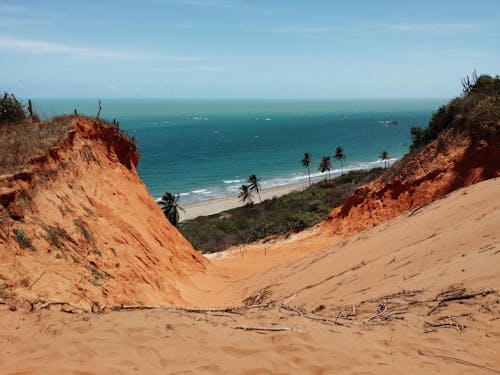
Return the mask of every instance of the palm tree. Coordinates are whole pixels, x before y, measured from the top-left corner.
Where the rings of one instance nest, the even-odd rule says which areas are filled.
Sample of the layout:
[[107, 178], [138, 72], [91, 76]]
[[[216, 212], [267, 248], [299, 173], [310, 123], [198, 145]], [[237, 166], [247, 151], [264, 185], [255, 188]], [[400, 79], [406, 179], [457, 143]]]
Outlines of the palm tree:
[[343, 160], [347, 159], [346, 158], [346, 154], [345, 154], [343, 149], [339, 146], [340, 147], [337, 147], [335, 151], [334, 158], [340, 161], [341, 165], [341, 173], [343, 176]]
[[305, 151], [303, 159], [301, 161], [303, 166], [307, 168], [308, 169], [309, 185], [311, 186], [310, 168], [309, 165], [310, 167], [311, 158], [311, 154]]
[[259, 201], [261, 202], [260, 190], [260, 182], [259, 184], [260, 179], [254, 174], [253, 174], [249, 176], [247, 182], [250, 184], [248, 185], [250, 192], [254, 193], [252, 192], [256, 191], [257, 192], [259, 197]]
[[184, 211], [178, 204], [179, 195], [174, 195], [168, 192], [166, 192], [162, 197], [159, 204], [165, 216], [170, 222], [173, 226], [174, 225], [176, 228], [179, 222], [179, 211]]
[[319, 166], [319, 171], [320, 169], [321, 173], [328, 172], [326, 179], [328, 179], [329, 172], [331, 168], [331, 160], [329, 156], [323, 156], [321, 160]]
[[389, 158], [389, 153], [387, 151], [383, 150], [384, 151], [381, 151], [379, 155], [380, 159], [384, 161], [384, 164], [386, 170], [387, 168], [387, 161]]
[[252, 204], [253, 199], [252, 192], [250, 189], [248, 185], [241, 185], [240, 187], [240, 191], [238, 195], [238, 199], [239, 198], [241, 202], [246, 202], [246, 203], [248, 206]]

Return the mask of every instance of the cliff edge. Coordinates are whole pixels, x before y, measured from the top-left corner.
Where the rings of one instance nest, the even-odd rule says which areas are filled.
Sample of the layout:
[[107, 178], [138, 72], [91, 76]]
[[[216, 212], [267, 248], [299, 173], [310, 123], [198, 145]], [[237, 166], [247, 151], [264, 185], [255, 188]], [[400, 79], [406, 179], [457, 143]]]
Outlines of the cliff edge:
[[49, 301], [63, 302], [86, 309], [123, 304], [155, 304], [159, 305], [184, 303], [177, 287], [180, 283], [190, 285], [189, 275], [204, 271], [207, 262], [167, 220], [134, 169], [139, 161], [139, 154], [134, 142], [112, 125], [84, 117], [67, 117], [64, 134], [56, 146], [24, 163], [22, 170], [0, 176], [0, 297], [34, 304]]

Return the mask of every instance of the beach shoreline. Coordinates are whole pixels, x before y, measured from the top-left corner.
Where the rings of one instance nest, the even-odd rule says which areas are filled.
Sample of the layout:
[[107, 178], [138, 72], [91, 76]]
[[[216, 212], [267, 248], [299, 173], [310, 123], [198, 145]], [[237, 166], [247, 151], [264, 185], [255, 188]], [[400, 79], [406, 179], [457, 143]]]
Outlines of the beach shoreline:
[[[213, 215], [233, 208], [244, 206], [246, 204], [239, 200], [237, 194], [228, 196], [200, 201], [183, 205], [181, 203], [180, 218], [180, 222], [203, 216]], [[306, 182], [297, 183], [278, 186], [260, 190], [260, 196], [262, 201], [285, 195], [295, 191], [299, 191], [308, 187], [310, 183]], [[259, 195], [254, 193], [254, 203], [259, 203]]]

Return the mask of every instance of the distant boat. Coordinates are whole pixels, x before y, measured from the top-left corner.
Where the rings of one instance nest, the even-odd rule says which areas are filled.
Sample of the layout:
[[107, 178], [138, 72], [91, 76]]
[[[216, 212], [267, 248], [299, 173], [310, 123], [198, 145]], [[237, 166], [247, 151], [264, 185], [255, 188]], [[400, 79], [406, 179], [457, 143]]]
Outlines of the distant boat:
[[396, 126], [400, 124], [396, 121], [381, 121], [381, 123], [382, 123], [386, 126]]

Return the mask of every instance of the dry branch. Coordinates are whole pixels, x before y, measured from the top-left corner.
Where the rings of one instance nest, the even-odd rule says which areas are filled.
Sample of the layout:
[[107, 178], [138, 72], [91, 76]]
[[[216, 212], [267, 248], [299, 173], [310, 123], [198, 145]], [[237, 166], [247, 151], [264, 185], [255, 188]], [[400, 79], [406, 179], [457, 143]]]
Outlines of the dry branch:
[[246, 331], [293, 331], [293, 329], [288, 327], [260, 327], [242, 326], [238, 326], [234, 328], [236, 329], [240, 329]]
[[457, 358], [448, 356], [440, 355], [436, 355], [423, 352], [420, 350], [418, 350], [418, 353], [423, 356], [433, 357], [437, 358], [441, 358], [454, 361], [460, 364], [471, 366], [488, 371], [500, 374], [500, 370], [495, 369], [484, 366], [467, 361]]
[[43, 271], [41, 275], [30, 285], [28, 289], [30, 289], [43, 277], [46, 272], [47, 271]]

